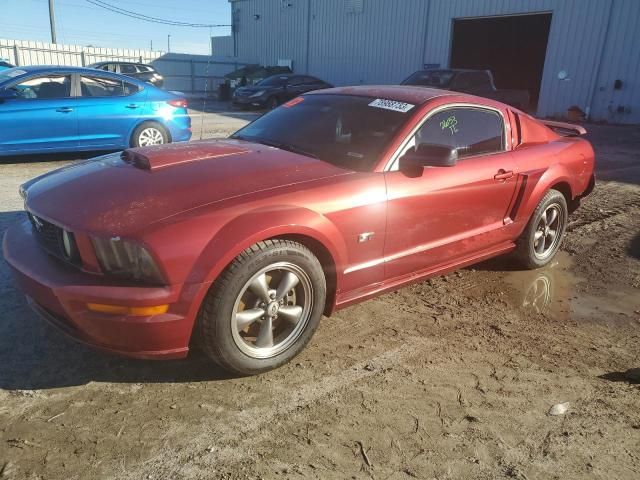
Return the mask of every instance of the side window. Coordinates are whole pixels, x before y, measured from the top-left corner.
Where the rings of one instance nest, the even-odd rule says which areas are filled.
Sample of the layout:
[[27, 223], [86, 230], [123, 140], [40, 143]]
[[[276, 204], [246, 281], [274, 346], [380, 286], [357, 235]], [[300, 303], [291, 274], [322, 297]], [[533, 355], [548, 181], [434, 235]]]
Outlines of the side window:
[[504, 151], [504, 127], [501, 115], [494, 111], [480, 108], [452, 108], [436, 113], [422, 126], [415, 136], [415, 145], [426, 143], [441, 145], [456, 148], [460, 159], [471, 156]]
[[123, 82], [124, 95], [127, 96], [132, 95], [140, 91], [140, 88], [136, 85], [132, 83], [127, 82]]
[[99, 65], [98, 69], [110, 72], [116, 73], [116, 65], [114, 64], [105, 64], [100, 66]]
[[137, 73], [137, 69], [136, 69], [135, 65], [129, 64], [121, 64], [120, 67], [120, 72], [124, 74], [133, 74]]
[[71, 96], [71, 75], [49, 75], [30, 79], [13, 86], [12, 89], [16, 91], [19, 98], [30, 99], [43, 99], [66, 98]]
[[490, 85], [489, 83], [489, 79], [488, 75], [484, 72], [474, 72], [469, 75], [469, 80], [472, 88], [479, 90], [484, 90], [488, 89]]
[[465, 72], [461, 72], [457, 74], [453, 83], [451, 86], [452, 90], [465, 92], [467, 90], [472, 87], [469, 74]]
[[[115, 79], [110, 78], [81, 76], [81, 91], [82, 97], [115, 97], [128, 95], [137, 91], [137, 87], [135, 85]], [[130, 87], [135, 88], [135, 91], [130, 91]]]

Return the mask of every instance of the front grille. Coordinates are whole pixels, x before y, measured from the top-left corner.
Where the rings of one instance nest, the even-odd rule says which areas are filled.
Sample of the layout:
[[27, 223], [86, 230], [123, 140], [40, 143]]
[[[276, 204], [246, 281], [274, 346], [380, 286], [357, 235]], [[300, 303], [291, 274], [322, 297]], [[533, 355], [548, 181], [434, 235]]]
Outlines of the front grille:
[[67, 263], [78, 265], [80, 260], [73, 236], [69, 236], [72, 242], [72, 256], [66, 255], [63, 243], [63, 229], [45, 220], [28, 212], [28, 217], [31, 223], [35, 237], [44, 250], [53, 256]]

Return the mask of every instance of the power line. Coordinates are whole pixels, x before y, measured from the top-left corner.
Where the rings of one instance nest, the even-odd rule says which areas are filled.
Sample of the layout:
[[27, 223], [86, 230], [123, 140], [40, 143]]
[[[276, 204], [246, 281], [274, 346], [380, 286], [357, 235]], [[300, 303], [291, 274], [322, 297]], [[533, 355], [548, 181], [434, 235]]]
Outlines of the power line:
[[225, 24], [203, 24], [177, 21], [159, 18], [150, 16], [127, 10], [105, 2], [101, 0], [86, 0], [87, 2], [100, 8], [132, 18], [149, 22], [175, 26], [198, 28], [227, 27], [232, 26]]

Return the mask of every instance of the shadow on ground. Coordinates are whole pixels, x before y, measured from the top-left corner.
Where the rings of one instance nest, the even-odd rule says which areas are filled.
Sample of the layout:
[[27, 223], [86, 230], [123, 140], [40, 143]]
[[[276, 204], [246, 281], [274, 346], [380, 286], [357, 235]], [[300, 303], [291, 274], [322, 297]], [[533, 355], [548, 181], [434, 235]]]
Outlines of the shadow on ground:
[[640, 368], [633, 368], [623, 372], [609, 372], [605, 374], [598, 376], [599, 378], [613, 382], [624, 382], [632, 384], [640, 384]]
[[[208, 381], [231, 378], [226, 373], [217, 367], [200, 352], [195, 351], [187, 359], [170, 361], [153, 361], [133, 360], [102, 353], [75, 342], [41, 320], [27, 305], [23, 295], [13, 284], [9, 267], [3, 257], [0, 267], [0, 388], [11, 390], [27, 390], [55, 388], [85, 384], [92, 381], [105, 382], [145, 383], [188, 382]], [[27, 220], [23, 212], [0, 212], [0, 231], [3, 236], [6, 229], [17, 222]]]

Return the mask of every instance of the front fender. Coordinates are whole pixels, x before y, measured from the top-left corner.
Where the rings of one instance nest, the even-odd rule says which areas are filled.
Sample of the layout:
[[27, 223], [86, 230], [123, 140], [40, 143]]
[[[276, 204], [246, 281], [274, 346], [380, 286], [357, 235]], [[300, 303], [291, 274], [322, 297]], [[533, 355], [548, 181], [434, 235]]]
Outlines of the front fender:
[[311, 238], [320, 243], [328, 250], [334, 262], [338, 276], [336, 288], [340, 289], [340, 266], [347, 264], [346, 246], [343, 237], [335, 225], [326, 217], [318, 213], [302, 207], [286, 205], [282, 205], [252, 210], [236, 217], [220, 228], [203, 250], [196, 261], [187, 281], [189, 283], [212, 283], [233, 259], [253, 244], [266, 239], [290, 235], [301, 235]]

